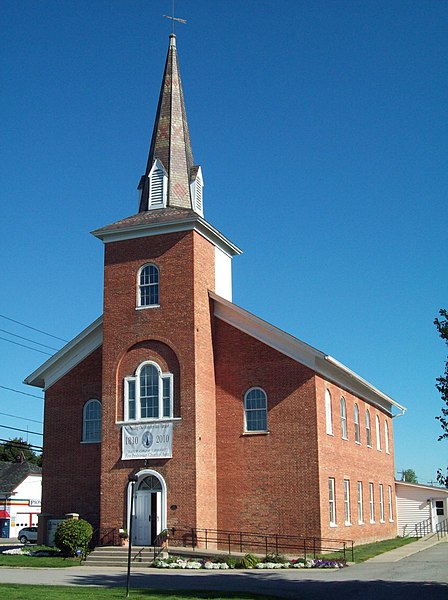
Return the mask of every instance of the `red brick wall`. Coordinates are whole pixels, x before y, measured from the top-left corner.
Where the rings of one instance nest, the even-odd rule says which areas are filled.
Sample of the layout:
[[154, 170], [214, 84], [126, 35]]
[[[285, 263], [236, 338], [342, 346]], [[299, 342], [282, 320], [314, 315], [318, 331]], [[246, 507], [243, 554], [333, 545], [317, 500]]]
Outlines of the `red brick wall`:
[[83, 406], [88, 400], [93, 398], [101, 400], [101, 370], [102, 354], [101, 349], [97, 349], [67, 374], [48, 389], [45, 394], [42, 500], [42, 512], [60, 516], [70, 512], [76, 512], [96, 528], [99, 524], [100, 443], [82, 443]]
[[[147, 468], [156, 469], [165, 479], [167, 484], [168, 506], [177, 505], [175, 512], [168, 509], [168, 525], [205, 526], [212, 527], [216, 525], [216, 495], [214, 479], [214, 378], [208, 289], [214, 287], [214, 247], [195, 232], [169, 234], [107, 244], [105, 250], [103, 401], [103, 425], [105, 433], [102, 448], [102, 469], [101, 524], [103, 530], [120, 527], [125, 520], [126, 508], [125, 490], [129, 473], [144, 468], [144, 460], [121, 461], [121, 430], [115, 423], [123, 417], [123, 376], [132, 374], [141, 362], [152, 358], [174, 374], [175, 392], [175, 414], [182, 418], [174, 424], [173, 445], [173, 458], [160, 461], [148, 460]], [[158, 266], [160, 275], [160, 307], [136, 309], [136, 288], [138, 269], [149, 261]], [[210, 416], [204, 415], [204, 407]]]
[[[327, 382], [320, 377], [316, 377], [316, 388], [319, 440], [319, 451], [322, 527], [322, 535], [326, 537], [367, 541], [391, 538], [397, 535], [396, 516], [394, 513], [392, 523], [389, 519], [388, 486], [392, 488], [392, 505], [395, 509], [394, 463], [392, 420], [386, 412]], [[329, 502], [328, 477], [335, 477], [337, 527], [329, 527]], [[326, 434], [325, 407], [325, 388], [330, 390], [332, 399], [333, 435]], [[350, 480], [350, 499], [351, 525], [345, 525], [344, 506], [344, 479]], [[342, 439], [340, 411], [340, 397], [346, 398], [348, 439]], [[357, 489], [358, 480], [363, 483], [363, 525], [358, 524]], [[369, 482], [374, 484], [375, 523], [370, 524], [369, 507]], [[358, 403], [360, 419], [360, 443], [355, 443], [354, 420], [354, 403]], [[367, 407], [370, 411], [371, 425], [372, 447], [368, 447], [366, 443], [365, 413]], [[382, 451], [377, 451], [375, 420], [376, 415], [380, 416]], [[379, 484], [383, 484], [384, 498], [384, 522], [380, 523]], [[390, 454], [386, 453], [384, 437], [384, 423], [387, 419], [389, 427], [389, 444]]]
[[[217, 403], [218, 520], [220, 529], [291, 534], [319, 535], [320, 520], [319, 509], [319, 486], [314, 374], [311, 370], [216, 318], [215, 325], [215, 347]], [[244, 394], [250, 387], [262, 387], [268, 396], [268, 434], [244, 434]]]

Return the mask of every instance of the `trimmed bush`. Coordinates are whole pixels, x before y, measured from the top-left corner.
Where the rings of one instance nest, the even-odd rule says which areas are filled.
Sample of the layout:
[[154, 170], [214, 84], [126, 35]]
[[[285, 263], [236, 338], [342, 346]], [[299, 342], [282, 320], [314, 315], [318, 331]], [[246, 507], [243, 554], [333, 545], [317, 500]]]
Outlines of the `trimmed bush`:
[[81, 550], [81, 556], [85, 557], [89, 551], [88, 546], [93, 534], [93, 529], [89, 522], [82, 519], [76, 520], [71, 519], [60, 522], [55, 533], [55, 544], [60, 550], [64, 557], [73, 557], [77, 556], [77, 550]]
[[238, 565], [239, 568], [249, 569], [254, 568], [256, 564], [260, 562], [260, 559], [251, 554], [247, 554], [243, 557], [242, 557]]

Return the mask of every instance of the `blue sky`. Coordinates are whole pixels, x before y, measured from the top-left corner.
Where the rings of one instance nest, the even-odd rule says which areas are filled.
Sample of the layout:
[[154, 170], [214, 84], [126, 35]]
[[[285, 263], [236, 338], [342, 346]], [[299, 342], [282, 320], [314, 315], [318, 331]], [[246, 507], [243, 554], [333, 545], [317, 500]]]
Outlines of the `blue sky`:
[[[343, 1], [177, 0], [176, 13], [189, 21], [177, 27], [179, 57], [195, 161], [203, 167], [205, 218], [245, 251], [234, 262], [234, 302], [339, 360], [409, 409], [405, 417], [395, 420], [396, 469], [414, 468], [421, 482], [434, 481], [437, 468], [447, 464], [447, 442], [436, 442], [441, 429], [435, 419], [442, 405], [434, 383], [443, 370], [447, 350], [432, 324], [440, 308], [448, 305], [446, 210], [447, 187], [447, 3], [438, 1]], [[69, 340], [102, 313], [102, 244], [88, 232], [138, 211], [136, 185], [144, 172], [171, 24], [160, 16], [171, 11], [169, 0], [3, 1], [0, 43], [3, 67], [0, 74], [2, 227], [1, 248], [3, 272], [0, 314]], [[21, 383], [47, 356], [1, 340], [0, 385], [40, 396], [40, 392]], [[1, 415], [2, 425], [38, 431], [43, 412], [43, 401], [0, 388], [0, 411], [26, 420]], [[61, 343], [0, 317], [0, 329], [58, 348]], [[29, 342], [0, 331], [0, 336], [31, 346]], [[15, 435], [13, 430], [0, 429], [2, 439]], [[31, 443], [40, 443], [39, 436], [29, 435]]]

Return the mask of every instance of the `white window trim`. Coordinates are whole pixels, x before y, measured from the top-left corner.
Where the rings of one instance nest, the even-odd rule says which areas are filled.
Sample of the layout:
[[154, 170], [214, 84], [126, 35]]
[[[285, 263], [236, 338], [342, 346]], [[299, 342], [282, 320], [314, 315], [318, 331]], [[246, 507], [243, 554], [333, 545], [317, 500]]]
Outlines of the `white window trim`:
[[369, 511], [370, 523], [373, 524], [375, 523], [375, 514], [374, 493], [374, 484], [371, 482], [369, 482]]
[[388, 485], [388, 494], [389, 514], [389, 522], [394, 522], [393, 504], [392, 497], [392, 486]]
[[326, 433], [333, 436], [332, 411], [332, 399], [330, 391], [326, 387], [325, 394], [325, 405], [326, 427]]
[[341, 395], [340, 402], [340, 406], [341, 428], [341, 435], [342, 439], [347, 440], [348, 440], [348, 435], [347, 412], [347, 404], [345, 398]]
[[[262, 388], [258, 386], [253, 386], [246, 391], [244, 395], [244, 434], [264, 434], [268, 433], [268, 397], [266, 391]], [[246, 402], [247, 396], [250, 392], [255, 390], [259, 390], [264, 394], [266, 402], [265, 410], [266, 416], [266, 428], [258, 430], [249, 430], [247, 427], [247, 413]], [[262, 409], [248, 409], [251, 410], [264, 410]]]
[[[163, 373], [159, 365], [153, 361], [144, 361], [137, 368], [134, 376], [128, 376], [124, 378], [124, 421], [119, 423], [125, 424], [130, 423], [134, 424], [141, 423], [168, 421], [173, 421], [173, 394], [174, 396], [173, 374], [169, 373]], [[147, 365], [155, 366], [159, 374], [158, 399], [159, 417], [141, 418], [140, 391], [140, 387], [139, 383], [141, 370]], [[163, 416], [163, 380], [167, 378], [170, 382], [170, 416], [166, 417]], [[135, 419], [129, 419], [129, 410], [128, 383], [133, 381], [135, 382]]]
[[358, 516], [358, 524], [363, 526], [364, 522], [364, 517], [363, 496], [363, 486], [362, 481], [358, 481], [357, 486], [357, 490], [358, 498], [357, 502]]
[[[335, 490], [335, 477], [329, 477], [329, 513], [330, 527], [337, 527], [336, 501]], [[331, 518], [334, 517], [334, 519]], [[333, 511], [332, 509], [333, 506]]]
[[384, 493], [383, 484], [379, 484], [379, 497], [380, 517], [380, 523], [384, 523], [385, 522], [384, 515], [385, 517], [384, 508]]
[[381, 434], [380, 419], [378, 415], [376, 415], [375, 418], [376, 439], [376, 447], [378, 451], [382, 451], [381, 442]]
[[146, 263], [141, 266], [138, 270], [137, 274], [136, 297], [136, 309], [138, 310], [154, 308], [160, 308], [160, 303], [155, 304], [141, 305], [141, 287], [140, 280], [141, 272], [147, 267], [152, 266], [156, 268], [158, 273], [158, 281], [157, 285], [158, 291], [158, 298], [160, 302], [160, 269], [155, 263], [149, 262], [151, 263]]
[[385, 450], [386, 454], [390, 454], [389, 434], [389, 428], [388, 423], [385, 419], [384, 423], [385, 443]]
[[361, 444], [360, 424], [359, 413], [359, 407], [357, 403], [355, 403], [354, 406], [354, 431], [355, 443], [360, 444]]
[[371, 421], [371, 417], [370, 412], [367, 408], [365, 413], [366, 431], [366, 444], [368, 448], [372, 448], [372, 442]]
[[100, 435], [99, 439], [91, 440], [86, 440], [86, 410], [88, 406], [93, 403], [98, 403], [100, 407], [101, 411], [100, 421], [100, 425], [102, 425], [102, 405], [101, 401], [96, 398], [92, 398], [85, 402], [83, 407], [82, 420], [82, 437], [81, 444], [96, 444], [101, 443], [101, 427], [100, 430]]
[[[351, 517], [350, 494], [350, 480], [348, 479], [344, 479], [344, 508], [345, 524], [346, 526], [350, 526], [352, 525], [351, 521]], [[348, 520], [347, 518], [348, 515]]]

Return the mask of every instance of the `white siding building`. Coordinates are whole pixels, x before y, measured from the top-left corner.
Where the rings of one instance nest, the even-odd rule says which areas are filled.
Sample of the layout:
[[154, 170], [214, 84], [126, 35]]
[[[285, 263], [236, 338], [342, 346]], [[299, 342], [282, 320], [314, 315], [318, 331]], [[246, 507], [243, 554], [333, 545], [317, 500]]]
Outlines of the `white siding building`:
[[426, 520], [426, 531], [435, 533], [437, 524], [441, 523], [448, 518], [447, 510], [448, 506], [448, 489], [409, 483], [396, 480], [397, 517], [398, 525], [398, 535], [402, 536], [411, 535], [417, 525]]

